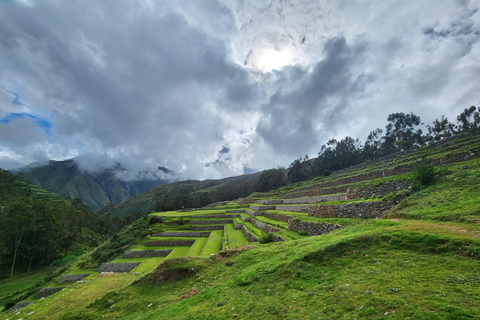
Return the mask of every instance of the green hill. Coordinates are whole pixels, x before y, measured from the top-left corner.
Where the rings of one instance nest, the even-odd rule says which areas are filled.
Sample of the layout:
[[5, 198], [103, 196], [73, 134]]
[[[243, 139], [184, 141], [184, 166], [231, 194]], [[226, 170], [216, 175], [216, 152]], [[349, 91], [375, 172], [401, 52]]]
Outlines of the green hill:
[[98, 170], [94, 172], [88, 172], [81, 169], [73, 159], [63, 161], [49, 161], [46, 165], [36, 163], [11, 171], [15, 173], [23, 173], [25, 179], [32, 183], [57, 194], [64, 198], [79, 198], [93, 210], [97, 211], [109, 204], [117, 204], [131, 197], [139, 195], [159, 185], [181, 179], [171, 171], [163, 167], [158, 167], [156, 171], [148, 172], [139, 172], [135, 173], [127, 170], [118, 163], [114, 166], [110, 168]]
[[[268, 192], [254, 193], [236, 204], [228, 203], [200, 210], [157, 212], [138, 220], [101, 246], [80, 258], [66, 271], [43, 283], [42, 287], [61, 290], [40, 300], [39, 296], [26, 297], [23, 301], [31, 304], [19, 311], [1, 314], [0, 319], [94, 319], [107, 318], [138, 319], [364, 319], [388, 318], [407, 319], [480, 319], [480, 309], [480, 202], [479, 198], [480, 160], [480, 135], [474, 134], [460, 136], [410, 152], [372, 161]], [[168, 187], [201, 193], [198, 183], [183, 182]], [[82, 282], [62, 284], [63, 279], [84, 273]], [[219, 183], [208, 188], [228, 189]]]

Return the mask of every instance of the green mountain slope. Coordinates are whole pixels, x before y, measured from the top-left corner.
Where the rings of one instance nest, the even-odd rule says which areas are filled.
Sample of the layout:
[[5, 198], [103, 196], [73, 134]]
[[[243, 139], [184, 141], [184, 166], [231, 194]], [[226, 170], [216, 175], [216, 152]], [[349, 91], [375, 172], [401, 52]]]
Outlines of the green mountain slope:
[[109, 212], [113, 215], [122, 218], [132, 215], [140, 216], [154, 211], [167, 210], [171, 210], [175, 208], [189, 208], [202, 207], [210, 203], [221, 201], [226, 201], [242, 197], [247, 196], [256, 190], [258, 180], [261, 173], [251, 174], [215, 180], [206, 180], [202, 181], [190, 180], [176, 182], [158, 186], [138, 196], [130, 198], [116, 205], [110, 204], [98, 212], [104, 215]]
[[28, 181], [45, 189], [58, 194], [63, 197], [80, 198], [86, 204], [96, 211], [111, 203], [116, 204], [143, 193], [159, 185], [180, 179], [177, 175], [165, 168], [159, 167], [156, 171], [135, 173], [128, 171], [119, 164], [111, 168], [104, 169], [94, 172], [90, 172], [82, 171], [73, 159], [62, 161], [50, 161], [44, 165], [36, 163], [11, 171], [17, 173], [21, 172]]

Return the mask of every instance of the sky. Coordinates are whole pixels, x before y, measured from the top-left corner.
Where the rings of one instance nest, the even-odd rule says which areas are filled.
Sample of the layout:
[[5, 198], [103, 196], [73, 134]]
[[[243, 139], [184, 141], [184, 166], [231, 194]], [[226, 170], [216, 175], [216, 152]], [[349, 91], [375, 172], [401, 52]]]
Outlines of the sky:
[[144, 168], [161, 165], [192, 179], [220, 178], [289, 165], [293, 160], [306, 155], [314, 158], [326, 142], [332, 138], [341, 139], [347, 135], [364, 141], [371, 130], [385, 127], [388, 115], [395, 112], [416, 113], [426, 125], [445, 114], [454, 123], [457, 115], [470, 105], [480, 105], [480, 0], [331, 1], [193, 0], [172, 1], [136, 0], [41, 0], [0, 0], [0, 168], [10, 169], [50, 159], [61, 160], [77, 157], [80, 164], [91, 169], [106, 167], [117, 161], [132, 168]]

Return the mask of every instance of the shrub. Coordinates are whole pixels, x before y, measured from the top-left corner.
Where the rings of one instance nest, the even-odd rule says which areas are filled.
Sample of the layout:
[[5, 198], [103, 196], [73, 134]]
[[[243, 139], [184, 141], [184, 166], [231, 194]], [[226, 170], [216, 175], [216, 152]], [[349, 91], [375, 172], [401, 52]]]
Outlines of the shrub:
[[415, 167], [414, 175], [413, 184], [414, 189], [419, 189], [424, 186], [430, 185], [434, 181], [436, 173], [436, 170], [434, 166], [430, 164], [426, 164], [424, 160], [422, 162]]
[[259, 242], [262, 244], [270, 243], [271, 242], [275, 242], [275, 238], [273, 234], [274, 233], [267, 233], [267, 234], [261, 237], [260, 236]]

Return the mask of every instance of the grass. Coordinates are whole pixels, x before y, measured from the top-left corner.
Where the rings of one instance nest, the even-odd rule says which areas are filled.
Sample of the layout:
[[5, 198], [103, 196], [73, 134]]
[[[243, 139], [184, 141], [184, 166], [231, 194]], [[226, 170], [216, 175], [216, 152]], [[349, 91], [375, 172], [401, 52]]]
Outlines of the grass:
[[203, 257], [208, 257], [212, 254], [215, 254], [219, 252], [222, 248], [223, 230], [215, 230], [210, 233], [210, 234], [201, 252], [200, 256]]
[[[108, 292], [112, 290], [116, 290], [127, 285], [136, 279], [136, 275], [124, 273], [113, 274], [96, 277], [94, 281], [90, 281], [86, 283], [76, 284], [70, 284], [66, 289], [43, 300], [40, 300], [22, 309], [18, 315], [12, 314], [7, 314], [0, 316], [3, 319], [16, 319], [25, 318], [29, 313], [33, 312], [33, 314], [29, 315], [27, 319], [50, 319], [63, 317], [69, 319], [65, 314], [72, 313], [72, 311], [85, 308], [94, 301], [103, 296]], [[78, 319], [83, 318], [79, 314]]]
[[43, 281], [47, 275], [56, 269], [53, 267], [46, 267], [39, 270], [29, 273], [24, 273], [16, 275], [0, 280], [0, 300], [4, 299], [4, 298], [17, 292], [20, 292], [29, 288], [33, 286], [37, 283]]
[[108, 263], [121, 263], [138, 262], [142, 262], [138, 266], [131, 271], [129, 272], [134, 273], [138, 273], [143, 274], [147, 273], [151, 271], [155, 268], [163, 261], [165, 257], [145, 257], [141, 258], [130, 258], [126, 259], [118, 258]]
[[225, 249], [231, 249], [240, 247], [244, 246], [249, 243], [247, 238], [245, 236], [241, 230], [234, 230], [233, 225], [234, 224], [226, 224], [225, 226], [225, 230], [226, 242]]
[[[438, 178], [437, 182], [406, 199], [387, 215], [392, 218], [399, 217], [414, 219], [431, 219], [447, 221], [458, 221], [480, 223], [480, 183], [480, 168], [476, 165], [472, 165], [473, 169], [460, 169], [449, 176]], [[457, 167], [450, 167], [453, 169], [459, 168]]]
[[285, 229], [287, 229], [288, 225], [288, 223], [286, 222], [276, 220], [268, 218], [264, 216], [256, 216], [254, 219], [260, 222], [267, 224], [276, 228]]
[[189, 249], [186, 253], [185, 256], [192, 257], [196, 257], [200, 256], [201, 253], [204, 246], [207, 241], [207, 237], [202, 237], [204, 238], [198, 238], [195, 242]]
[[[480, 199], [480, 167], [477, 159], [438, 168], [445, 175], [436, 178], [433, 185], [426, 187], [405, 200], [384, 219], [376, 220], [309, 217], [306, 213], [270, 210], [266, 212], [296, 217], [305, 221], [340, 224], [345, 227], [323, 236], [308, 236], [287, 230], [288, 223], [260, 216], [253, 219], [283, 229], [275, 234], [285, 237], [287, 242], [251, 246], [242, 231], [234, 229], [232, 224], [225, 224], [225, 233], [221, 230], [211, 231], [209, 237], [146, 237], [150, 233], [165, 231], [187, 231], [189, 217], [224, 213], [225, 209], [213, 209], [184, 212], [163, 212], [154, 214], [164, 216], [164, 224], [147, 225], [145, 221], [134, 225], [130, 231], [117, 238], [118, 246], [105, 252], [109, 254], [119, 251], [111, 262], [143, 262], [130, 273], [114, 275], [110, 277], [100, 276], [93, 269], [83, 270], [76, 264], [64, 273], [91, 273], [84, 284], [70, 284], [68, 289], [23, 309], [19, 315], [0, 313], [0, 319], [95, 319], [120, 317], [124, 319], [221, 319], [227, 318], [252, 319], [382, 319], [386, 318], [411, 319], [480, 319]], [[286, 187], [274, 194], [278, 195], [292, 189], [339, 179], [382, 168], [382, 162], [345, 170], [339, 174]], [[149, 250], [173, 248], [169, 257], [120, 259], [122, 250]], [[158, 240], [182, 240], [196, 240], [192, 246], [172, 247], [147, 247], [144, 242]], [[417, 152], [388, 161], [385, 168], [400, 164], [415, 162], [421, 154]], [[243, 225], [259, 239], [265, 232], [236, 217], [234, 223]], [[387, 181], [408, 178], [408, 174], [380, 180]], [[356, 185], [375, 185], [381, 181], [377, 179]], [[220, 250], [223, 241], [226, 249], [235, 249], [210, 256]], [[430, 157], [444, 154], [442, 150], [428, 153]], [[58, 276], [46, 285], [55, 287]], [[462, 149], [470, 147], [465, 139]], [[183, 216], [184, 225], [177, 225]], [[321, 204], [346, 203], [342, 201]]]
[[[470, 247], [480, 245], [478, 241], [469, 240], [460, 237], [452, 238], [414, 230], [415, 226], [399, 221], [369, 221], [328, 235], [284, 243], [272, 243], [231, 255], [227, 259], [235, 264], [226, 268], [224, 259], [184, 259], [159, 269], [136, 284], [106, 295], [89, 307], [82, 309], [82, 316], [86, 319], [96, 319], [108, 314], [112, 318], [119, 316], [123, 319], [200, 319], [236, 317], [242, 319], [254, 318], [277, 319], [347, 319], [362, 318], [435, 319], [439, 318], [462, 319], [478, 318], [480, 307], [476, 302], [480, 300], [480, 267], [478, 250], [461, 255], [456, 254], [458, 249], [468, 243]], [[168, 272], [173, 280], [165, 279], [158, 282], [156, 275]], [[183, 299], [193, 289], [198, 290], [198, 294]]]

